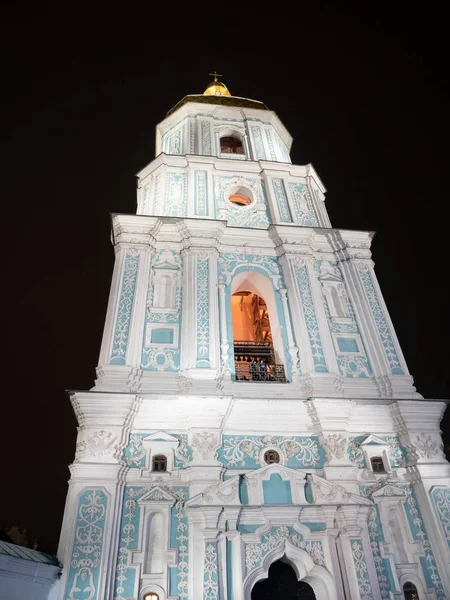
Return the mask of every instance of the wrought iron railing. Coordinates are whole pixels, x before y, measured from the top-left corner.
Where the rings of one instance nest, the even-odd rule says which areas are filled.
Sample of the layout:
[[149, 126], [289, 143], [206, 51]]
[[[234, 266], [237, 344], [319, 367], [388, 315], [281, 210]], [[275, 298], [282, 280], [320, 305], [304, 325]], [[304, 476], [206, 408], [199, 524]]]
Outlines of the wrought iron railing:
[[235, 379], [239, 381], [268, 382], [286, 382], [286, 378], [284, 365], [275, 363], [275, 355], [272, 341], [236, 340], [234, 342], [235, 374]]

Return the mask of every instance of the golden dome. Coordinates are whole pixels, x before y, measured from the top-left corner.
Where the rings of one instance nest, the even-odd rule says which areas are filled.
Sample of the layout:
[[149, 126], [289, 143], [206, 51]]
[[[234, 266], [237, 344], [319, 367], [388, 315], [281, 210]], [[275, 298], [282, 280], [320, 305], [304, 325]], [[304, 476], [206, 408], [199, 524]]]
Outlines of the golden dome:
[[218, 77], [221, 77], [222, 75], [215, 72], [214, 73], [210, 73], [210, 75], [214, 76], [214, 81], [210, 83], [204, 93], [204, 95], [211, 95], [228, 96], [232, 96], [226, 86], [222, 82], [218, 81]]

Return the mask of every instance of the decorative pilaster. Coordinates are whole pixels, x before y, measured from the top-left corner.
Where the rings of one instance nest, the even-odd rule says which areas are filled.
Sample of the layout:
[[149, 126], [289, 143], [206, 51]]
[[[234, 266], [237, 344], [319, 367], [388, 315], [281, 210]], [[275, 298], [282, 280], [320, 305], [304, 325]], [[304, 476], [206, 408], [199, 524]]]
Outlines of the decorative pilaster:
[[340, 555], [342, 571], [345, 571], [349, 597], [353, 600], [381, 600], [381, 597], [376, 574], [367, 527], [367, 519], [371, 506], [342, 506], [338, 513], [338, 522], [340, 531], [339, 540], [341, 551]]
[[184, 371], [195, 368], [196, 358], [196, 336], [192, 334], [196, 329], [195, 298], [196, 266], [195, 256], [191, 249], [187, 248], [182, 251], [183, 263], [183, 305], [182, 312], [183, 316], [181, 342], [180, 359], [180, 371]]
[[280, 288], [281, 299], [282, 301], [286, 324], [286, 329], [288, 341], [288, 348], [291, 359], [292, 365], [292, 371], [293, 381], [298, 380], [298, 376], [301, 375], [301, 372], [299, 363], [298, 348], [295, 342], [292, 331], [292, 325], [288, 303], [287, 296], [287, 288]]
[[226, 308], [226, 285], [222, 283], [218, 284], [219, 292], [219, 302], [220, 324], [220, 328], [221, 342], [220, 346], [221, 354], [221, 375], [222, 379], [231, 379], [229, 361], [229, 344], [227, 331]]
[[204, 573], [203, 596], [203, 600], [221, 600], [221, 597], [219, 583], [219, 572], [218, 549], [218, 544], [216, 540], [205, 540], [205, 556]]

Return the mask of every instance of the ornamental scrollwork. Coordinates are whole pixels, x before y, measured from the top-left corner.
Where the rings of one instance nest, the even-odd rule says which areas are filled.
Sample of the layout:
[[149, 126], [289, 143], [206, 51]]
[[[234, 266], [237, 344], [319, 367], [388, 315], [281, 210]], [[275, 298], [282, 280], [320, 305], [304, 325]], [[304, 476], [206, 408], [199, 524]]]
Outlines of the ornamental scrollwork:
[[85, 439], [77, 443], [76, 448], [75, 462], [77, 462], [83, 457], [87, 455], [94, 457], [104, 457], [108, 455], [114, 455], [116, 450], [117, 436], [113, 437], [113, 434], [104, 430], [94, 432]]
[[437, 513], [445, 535], [447, 542], [450, 548], [450, 488], [444, 487], [439, 488], [435, 487], [432, 491], [432, 498], [436, 508]]
[[325, 562], [322, 543], [319, 541], [304, 541], [303, 536], [296, 531], [292, 526], [274, 526], [265, 534], [261, 536], [261, 541], [249, 543], [245, 544], [245, 561], [247, 573], [256, 567], [260, 567], [266, 555], [274, 549], [283, 545], [287, 542], [298, 548], [306, 551], [311, 557], [315, 564], [323, 566]]
[[204, 600], [218, 600], [219, 596], [218, 568], [217, 553], [217, 543], [206, 543], [205, 556], [203, 592], [203, 596]]
[[360, 597], [361, 600], [373, 600], [373, 598], [370, 581], [368, 577], [368, 569], [364, 552], [361, 540], [355, 538], [351, 544], [352, 555], [355, 567]]
[[435, 441], [432, 441], [431, 436], [424, 433], [419, 434], [413, 442], [414, 448], [421, 458], [425, 458], [430, 459], [434, 457], [439, 451], [443, 446]]
[[324, 445], [330, 456], [330, 459], [334, 457], [338, 459], [343, 459], [347, 446], [348, 440], [345, 436], [338, 434], [332, 434], [325, 437]]
[[222, 450], [222, 454], [225, 466], [229, 467], [246, 466], [246, 457], [259, 462], [260, 451], [264, 448], [270, 446], [277, 447], [286, 458], [296, 460], [304, 466], [317, 466], [321, 463], [321, 459], [318, 442], [312, 438], [290, 437], [284, 437], [267, 435], [262, 437], [254, 436], [247, 436], [225, 437]]
[[87, 491], [80, 497], [75, 534], [72, 550], [66, 592], [68, 600], [78, 600], [80, 588], [89, 600], [97, 600], [97, 590], [103, 543], [103, 538], [107, 500], [105, 493], [101, 490], [92, 489]]

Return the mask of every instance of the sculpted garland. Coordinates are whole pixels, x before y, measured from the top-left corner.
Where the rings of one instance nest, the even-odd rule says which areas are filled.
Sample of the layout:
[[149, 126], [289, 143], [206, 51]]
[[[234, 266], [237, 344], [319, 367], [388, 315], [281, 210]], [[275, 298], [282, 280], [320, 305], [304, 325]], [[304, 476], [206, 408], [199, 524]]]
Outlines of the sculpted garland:
[[288, 542], [298, 548], [306, 551], [311, 557], [315, 564], [322, 566], [325, 564], [322, 542], [318, 541], [304, 541], [303, 536], [296, 531], [292, 526], [281, 526], [277, 527], [273, 526], [268, 533], [262, 535], [260, 542], [245, 544], [245, 555], [246, 573], [249, 573], [253, 568], [262, 566], [265, 556], [272, 550], [283, 545]]
[[224, 465], [228, 467], [236, 467], [240, 466], [245, 467], [247, 462], [246, 457], [254, 460], [258, 463], [261, 450], [266, 447], [274, 447], [280, 449], [281, 453], [288, 459], [296, 460], [304, 466], [319, 466], [322, 461], [319, 451], [319, 446], [317, 441], [312, 438], [289, 437], [272, 436], [268, 435], [260, 437], [254, 436], [248, 436], [224, 437], [223, 449], [222, 449]]

